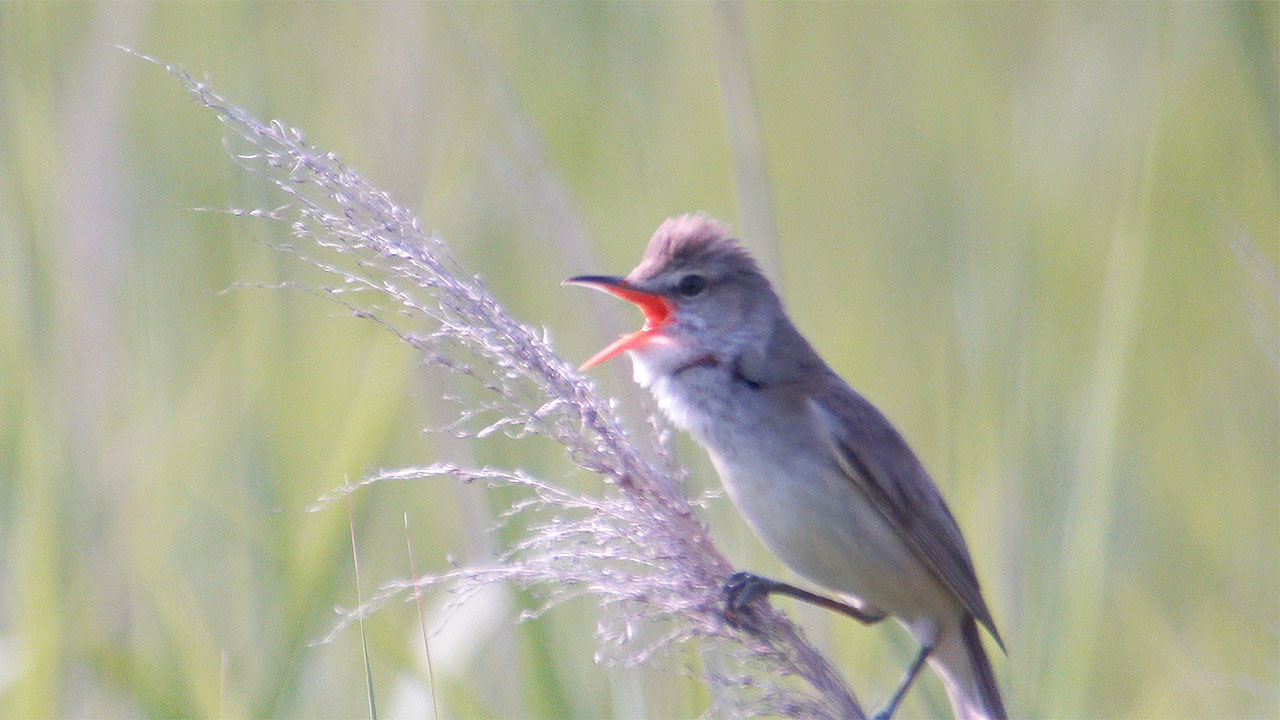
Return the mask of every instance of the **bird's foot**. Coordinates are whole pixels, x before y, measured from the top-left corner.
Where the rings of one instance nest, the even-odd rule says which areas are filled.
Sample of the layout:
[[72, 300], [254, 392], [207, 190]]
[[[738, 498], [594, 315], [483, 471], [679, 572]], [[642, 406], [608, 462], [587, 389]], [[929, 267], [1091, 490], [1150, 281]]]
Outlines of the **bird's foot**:
[[752, 613], [750, 605], [756, 598], [767, 595], [776, 588], [777, 582], [746, 571], [739, 571], [730, 575], [726, 580], [723, 586], [725, 597], [725, 617], [732, 625], [739, 626], [744, 616], [748, 616]]

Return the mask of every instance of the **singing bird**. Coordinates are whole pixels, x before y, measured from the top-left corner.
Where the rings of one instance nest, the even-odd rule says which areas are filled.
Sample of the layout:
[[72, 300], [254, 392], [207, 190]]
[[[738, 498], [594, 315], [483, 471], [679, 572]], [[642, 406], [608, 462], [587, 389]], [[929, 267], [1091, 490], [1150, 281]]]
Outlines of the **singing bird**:
[[641, 330], [623, 336], [586, 362], [583, 370], [625, 352], [632, 358], [635, 381], [651, 391], [663, 413], [705, 447], [733, 503], [769, 549], [800, 575], [836, 593], [844, 603], [751, 573], [735, 573], [726, 584], [727, 613], [748, 612], [753, 597], [784, 592], [835, 609], [869, 624], [892, 615], [910, 631], [922, 647], [878, 717], [889, 719], [926, 660], [941, 678], [957, 718], [1005, 718], [1002, 699], [977, 626], [983, 625], [1003, 651], [1003, 643], [984, 599], [961, 531], [920, 460], [885, 416], [846, 383], [820, 357], [792, 323], [774, 289], [747, 251], [718, 223], [700, 214], [669, 218], [656, 230], [639, 264], [626, 276], [580, 276], [564, 281], [605, 291], [638, 305], [646, 318]]

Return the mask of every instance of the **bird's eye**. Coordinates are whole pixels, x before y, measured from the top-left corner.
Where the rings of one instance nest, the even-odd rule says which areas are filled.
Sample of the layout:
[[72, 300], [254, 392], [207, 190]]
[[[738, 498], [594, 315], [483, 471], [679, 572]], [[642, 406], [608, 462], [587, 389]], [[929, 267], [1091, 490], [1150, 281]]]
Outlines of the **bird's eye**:
[[680, 279], [676, 287], [677, 292], [684, 297], [693, 297], [698, 295], [704, 291], [707, 285], [707, 281], [703, 276], [695, 274], [689, 274]]

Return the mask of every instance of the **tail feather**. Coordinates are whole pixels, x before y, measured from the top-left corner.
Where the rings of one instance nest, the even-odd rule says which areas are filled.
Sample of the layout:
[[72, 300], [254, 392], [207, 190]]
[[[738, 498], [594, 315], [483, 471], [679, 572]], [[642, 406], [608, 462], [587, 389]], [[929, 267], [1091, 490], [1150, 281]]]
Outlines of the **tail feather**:
[[973, 615], [966, 615], [959, 626], [941, 637], [930, 657], [931, 663], [942, 679], [957, 720], [1005, 720], [1007, 716], [993, 670], [982, 644], [978, 627]]
[[984, 704], [988, 707], [993, 716], [1002, 719], [1007, 717], [991, 664], [982, 644], [980, 634], [974, 617], [970, 615], [963, 622], [961, 632]]

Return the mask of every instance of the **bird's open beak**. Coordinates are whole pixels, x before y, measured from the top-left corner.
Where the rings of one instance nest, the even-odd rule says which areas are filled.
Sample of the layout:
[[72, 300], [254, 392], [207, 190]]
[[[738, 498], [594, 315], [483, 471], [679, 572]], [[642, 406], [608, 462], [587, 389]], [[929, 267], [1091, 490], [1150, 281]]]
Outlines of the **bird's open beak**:
[[644, 312], [645, 322], [640, 330], [622, 336], [589, 359], [579, 369], [586, 370], [626, 351], [636, 349], [665, 339], [660, 333], [661, 329], [669, 323], [674, 309], [670, 302], [660, 295], [640, 290], [629, 283], [624, 278], [613, 276], [593, 276], [586, 275], [568, 278], [561, 284], [576, 284], [607, 292], [636, 304]]

